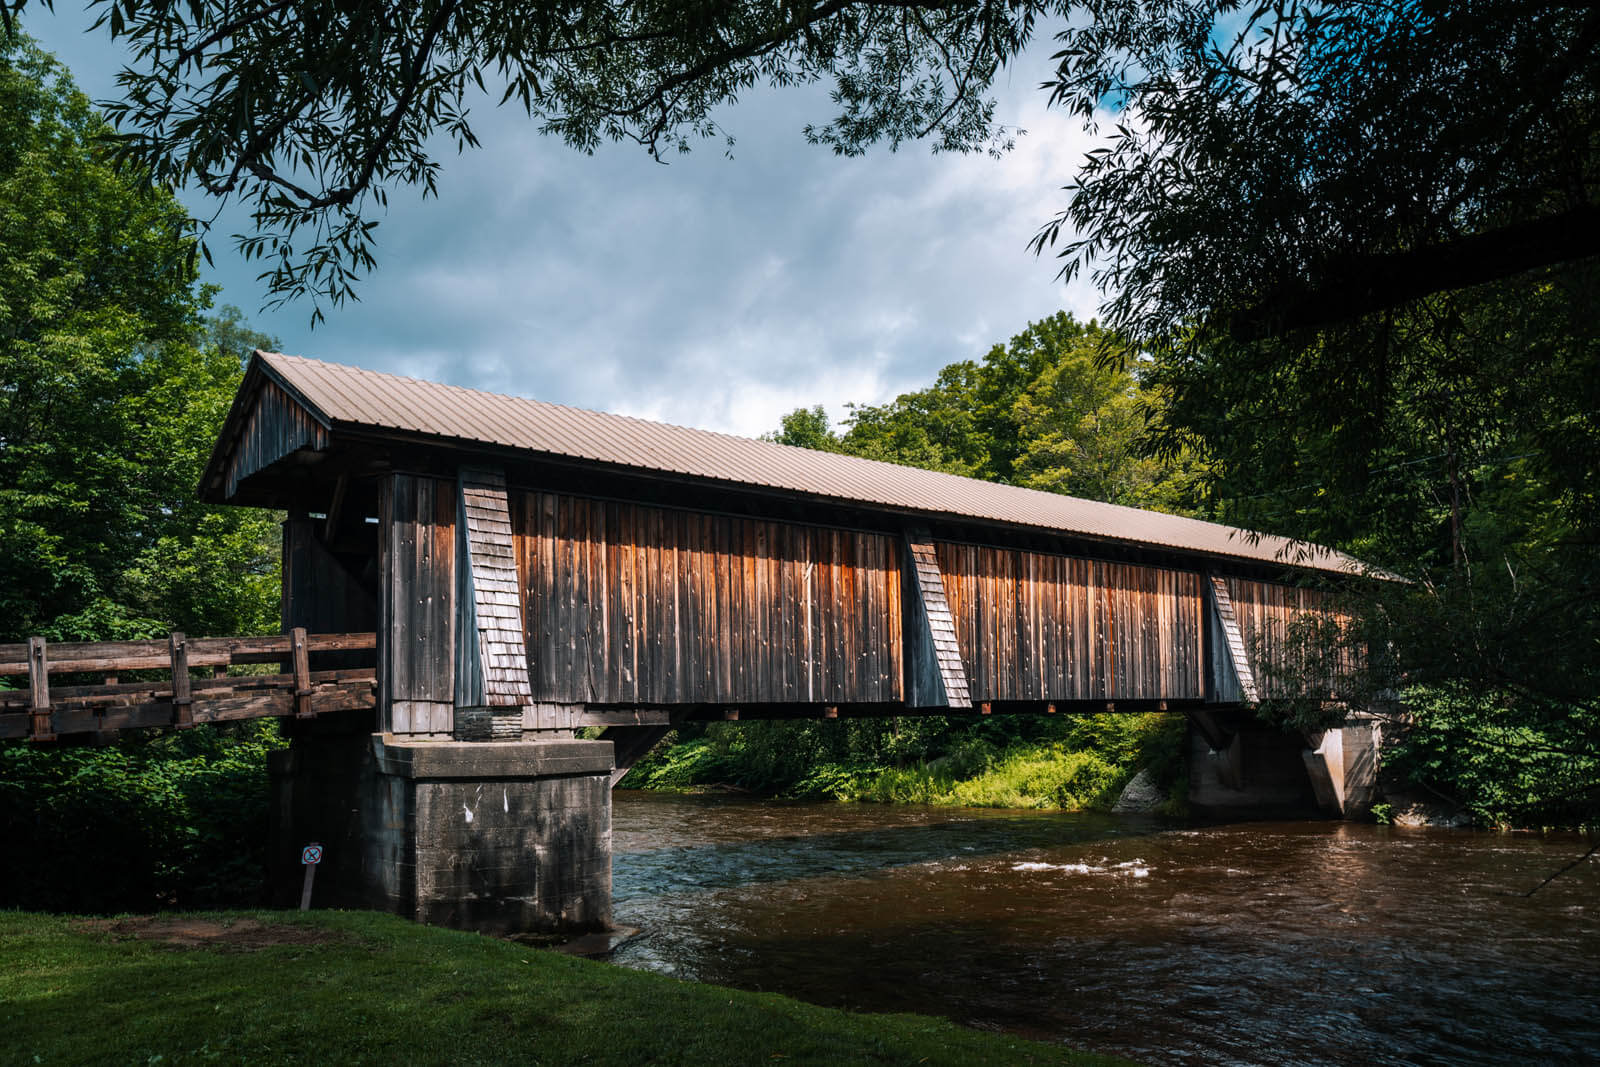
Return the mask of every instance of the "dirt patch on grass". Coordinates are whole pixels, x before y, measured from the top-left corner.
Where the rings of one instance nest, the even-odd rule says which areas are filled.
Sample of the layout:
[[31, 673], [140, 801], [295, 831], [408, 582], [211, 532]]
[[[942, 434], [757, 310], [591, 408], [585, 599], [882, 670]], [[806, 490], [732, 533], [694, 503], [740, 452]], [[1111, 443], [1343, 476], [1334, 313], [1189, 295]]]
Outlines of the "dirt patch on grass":
[[270, 923], [244, 918], [223, 921], [177, 916], [136, 916], [127, 918], [84, 920], [74, 925], [85, 932], [106, 933], [114, 937], [154, 941], [182, 948], [218, 948], [237, 951], [257, 950], [274, 946], [327, 944], [346, 939], [338, 932], [312, 927]]

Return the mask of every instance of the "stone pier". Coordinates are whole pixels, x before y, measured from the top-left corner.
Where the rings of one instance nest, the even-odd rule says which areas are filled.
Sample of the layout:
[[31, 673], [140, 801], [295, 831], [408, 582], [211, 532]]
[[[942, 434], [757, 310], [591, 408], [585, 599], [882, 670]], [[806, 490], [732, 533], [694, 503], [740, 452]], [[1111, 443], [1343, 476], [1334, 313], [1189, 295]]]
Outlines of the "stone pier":
[[322, 843], [325, 855], [316, 877], [313, 906], [374, 908], [428, 923], [493, 933], [594, 931], [608, 928], [611, 921], [611, 742], [566, 739], [458, 742], [411, 740], [391, 734], [301, 736], [270, 761], [275, 809], [270, 870], [275, 902], [288, 906], [297, 901], [301, 882], [300, 849], [309, 842]]

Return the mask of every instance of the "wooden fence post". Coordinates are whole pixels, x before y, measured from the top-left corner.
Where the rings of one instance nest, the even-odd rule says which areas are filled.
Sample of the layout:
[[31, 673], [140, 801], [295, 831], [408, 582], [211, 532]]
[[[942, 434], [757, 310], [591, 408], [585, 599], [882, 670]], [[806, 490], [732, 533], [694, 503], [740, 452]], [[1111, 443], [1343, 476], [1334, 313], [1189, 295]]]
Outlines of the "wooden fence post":
[[50, 703], [46, 641], [41, 637], [29, 637], [28, 642], [28, 667], [31, 695], [30, 700], [31, 706], [30, 739], [36, 741], [50, 741], [55, 739]]
[[313, 691], [310, 680], [307, 635], [303, 626], [291, 629], [291, 646], [295, 692], [296, 718], [305, 719], [313, 717], [312, 698]]
[[179, 729], [193, 727], [191, 681], [188, 668], [186, 635], [181, 632], [172, 632], [169, 638], [169, 647], [173, 688], [173, 725]]

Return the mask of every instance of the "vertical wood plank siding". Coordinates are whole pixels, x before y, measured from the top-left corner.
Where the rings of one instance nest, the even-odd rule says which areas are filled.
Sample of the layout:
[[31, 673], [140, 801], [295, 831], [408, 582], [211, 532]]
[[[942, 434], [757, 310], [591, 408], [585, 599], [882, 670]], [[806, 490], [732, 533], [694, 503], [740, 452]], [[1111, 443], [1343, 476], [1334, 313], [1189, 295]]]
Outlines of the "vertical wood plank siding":
[[387, 479], [380, 494], [382, 610], [379, 634], [380, 707], [389, 729], [402, 733], [449, 733], [454, 702], [456, 482], [396, 473]]
[[1201, 621], [1203, 602], [1200, 576], [1192, 572], [966, 544], [937, 542], [938, 559], [973, 700], [1189, 699], [1203, 696]]
[[900, 603], [901, 577], [897, 542], [885, 535], [696, 513], [529, 491], [512, 491], [510, 501], [519, 577], [523, 589], [530, 679], [535, 701], [586, 703], [894, 702], [901, 699]]
[[1251, 660], [1259, 693], [1263, 698], [1286, 697], [1285, 673], [1311, 681], [1310, 674], [1322, 675], [1313, 680], [1326, 687], [1327, 693], [1301, 695], [1333, 695], [1337, 673], [1351, 671], [1355, 665], [1345, 649], [1321, 663], [1294, 663], [1293, 658], [1298, 652], [1290, 643], [1291, 627], [1301, 616], [1325, 616], [1341, 627], [1349, 625], [1349, 616], [1336, 610], [1333, 597], [1321, 590], [1229, 577], [1226, 582], [1245, 648]]
[[226, 472], [226, 496], [233, 496], [241, 480], [299, 449], [308, 445], [315, 450], [326, 449], [328, 442], [327, 430], [301, 405], [275, 383], [267, 381], [262, 384], [254, 405], [244, 421], [238, 440], [229, 456]]

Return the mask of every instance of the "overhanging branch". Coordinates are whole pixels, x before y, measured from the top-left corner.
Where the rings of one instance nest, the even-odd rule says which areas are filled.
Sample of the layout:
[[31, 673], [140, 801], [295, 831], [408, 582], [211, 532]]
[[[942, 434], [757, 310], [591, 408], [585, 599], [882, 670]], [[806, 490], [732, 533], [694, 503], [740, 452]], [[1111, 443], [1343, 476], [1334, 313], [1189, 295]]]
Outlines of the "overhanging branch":
[[1600, 255], [1600, 206], [1589, 204], [1560, 213], [1401, 253], [1351, 257], [1331, 267], [1320, 284], [1285, 289], [1230, 317], [1229, 332], [1238, 340], [1253, 340], [1355, 320], [1367, 314], [1396, 307], [1437, 292], [1461, 289], [1507, 278], [1526, 271]]

